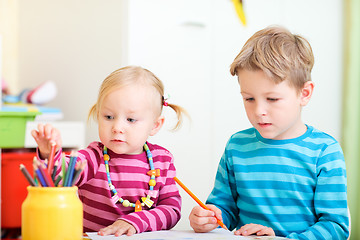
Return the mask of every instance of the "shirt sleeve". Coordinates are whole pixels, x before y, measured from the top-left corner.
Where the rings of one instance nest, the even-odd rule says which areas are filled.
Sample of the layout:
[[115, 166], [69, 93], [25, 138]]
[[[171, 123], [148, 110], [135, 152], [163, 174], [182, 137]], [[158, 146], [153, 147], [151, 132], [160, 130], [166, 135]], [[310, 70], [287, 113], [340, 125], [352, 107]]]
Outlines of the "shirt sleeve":
[[318, 221], [305, 231], [299, 234], [292, 233], [286, 237], [296, 239], [347, 239], [349, 235], [349, 213], [347, 201], [347, 184], [345, 163], [342, 151], [339, 144], [337, 143], [328, 146], [318, 160], [317, 169], [317, 181], [314, 198], [314, 206]]
[[224, 224], [231, 230], [235, 229], [239, 220], [239, 211], [236, 205], [237, 200], [236, 183], [233, 168], [231, 163], [231, 159], [226, 149], [220, 161], [216, 175], [214, 187], [208, 198], [206, 202], [208, 204], [212, 204], [219, 208], [222, 212], [222, 216]]
[[[93, 145], [89, 145], [86, 149], [79, 150], [76, 158], [76, 162], [85, 160], [87, 163], [84, 169], [81, 171], [80, 176], [77, 176], [74, 183], [77, 187], [85, 183], [90, 179], [92, 179], [96, 173], [99, 167], [100, 156], [99, 155], [99, 149], [94, 147]], [[55, 175], [56, 180], [61, 174], [61, 180], [59, 184], [63, 185], [64, 176], [62, 176], [63, 169], [62, 168], [62, 163], [63, 165], [62, 158], [63, 150], [61, 147], [56, 153], [54, 157], [54, 162], [57, 162], [58, 166]], [[65, 167], [65, 171], [67, 171], [70, 161], [70, 155], [65, 155], [64, 161]], [[37, 147], [37, 156], [42, 162], [45, 159], [40, 159], [40, 153]]]
[[149, 231], [168, 230], [175, 226], [180, 219], [181, 215], [181, 197], [173, 177], [177, 176], [176, 175], [176, 170], [173, 161], [172, 157], [168, 169], [164, 169], [161, 172], [165, 174], [166, 176], [165, 184], [159, 189], [159, 193], [158, 200], [155, 207], [148, 210], [143, 210], [139, 212], [134, 212], [124, 216], [119, 218], [132, 224], [135, 228], [138, 233]]

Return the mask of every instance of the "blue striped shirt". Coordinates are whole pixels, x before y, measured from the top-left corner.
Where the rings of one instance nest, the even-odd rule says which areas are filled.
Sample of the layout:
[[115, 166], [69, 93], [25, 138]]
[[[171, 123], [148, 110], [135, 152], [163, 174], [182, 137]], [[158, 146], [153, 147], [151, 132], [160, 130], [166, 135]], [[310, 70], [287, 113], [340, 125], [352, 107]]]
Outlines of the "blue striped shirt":
[[308, 125], [307, 133], [297, 138], [284, 140], [275, 140], [262, 138], [260, 134], [253, 128], [238, 132], [230, 138], [219, 164], [214, 187], [207, 201], [208, 204], [213, 204], [221, 209], [224, 222], [231, 230], [250, 223], [259, 224], [272, 228], [277, 236], [284, 236], [295, 239], [346, 239], [349, 234], [349, 220], [347, 202], [347, 183], [344, 157], [339, 143], [332, 137]]

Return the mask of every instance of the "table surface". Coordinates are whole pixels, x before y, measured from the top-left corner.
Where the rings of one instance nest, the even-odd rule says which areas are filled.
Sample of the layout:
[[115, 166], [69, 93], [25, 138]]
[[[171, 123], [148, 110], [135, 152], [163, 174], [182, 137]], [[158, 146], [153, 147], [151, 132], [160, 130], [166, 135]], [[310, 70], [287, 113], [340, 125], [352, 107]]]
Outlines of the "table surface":
[[235, 240], [244, 239], [250, 239], [255, 240], [253, 239], [274, 240], [284, 240], [289, 238], [278, 237], [264, 236], [235, 236], [232, 232], [225, 230], [221, 228], [218, 228], [208, 233], [196, 233], [191, 230], [185, 230], [181, 231], [177, 230], [161, 231], [147, 232], [139, 234], [136, 234], [132, 236], [127, 236], [115, 237], [114, 235], [104, 236], [100, 236], [95, 232], [87, 233], [89, 237], [84, 237], [84, 239], [101, 240], [126, 239], [130, 240], [134, 239], [139, 240], [147, 240], [151, 239], [162, 240], [178, 240], [189, 239], [187, 240], [196, 239], [200, 239], [215, 240], [221, 239], [226, 240], [237, 239]]

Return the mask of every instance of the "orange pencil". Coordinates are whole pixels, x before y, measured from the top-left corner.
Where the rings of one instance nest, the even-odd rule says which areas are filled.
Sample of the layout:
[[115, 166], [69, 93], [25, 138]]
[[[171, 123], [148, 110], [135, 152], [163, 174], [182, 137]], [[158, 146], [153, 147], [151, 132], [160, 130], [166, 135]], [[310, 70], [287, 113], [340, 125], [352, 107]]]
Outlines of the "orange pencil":
[[[201, 207], [207, 210], [208, 210], [212, 211], [207, 207], [206, 206], [206, 205], [199, 200], [188, 188], [176, 177], [172, 178], [190, 195]], [[217, 218], [217, 223], [223, 228], [226, 230], [228, 230], [228, 229], [222, 221], [221, 221], [215, 216], [216, 220]]]

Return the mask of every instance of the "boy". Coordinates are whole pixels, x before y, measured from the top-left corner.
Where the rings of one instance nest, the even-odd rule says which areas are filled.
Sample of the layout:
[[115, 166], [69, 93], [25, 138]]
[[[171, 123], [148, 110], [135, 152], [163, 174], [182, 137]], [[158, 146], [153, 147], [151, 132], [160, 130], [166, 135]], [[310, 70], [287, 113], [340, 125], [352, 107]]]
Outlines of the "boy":
[[311, 80], [311, 71], [314, 63], [314, 59], [311, 47], [307, 40], [300, 36], [291, 34], [288, 30], [280, 27], [269, 27], [255, 33], [245, 44], [231, 66], [231, 75], [237, 75], [247, 116], [253, 127], [236, 133], [230, 138], [219, 164], [214, 187], [206, 203], [212, 212], [195, 206], [189, 216], [190, 224], [196, 232], [208, 232], [217, 227], [215, 216], [222, 220], [231, 231], [236, 228], [235, 235], [259, 235], [282, 236], [294, 239], [346, 239], [349, 234], [349, 220], [347, 204], [347, 184], [344, 157], [339, 143], [331, 136], [303, 123], [301, 119], [301, 109], [309, 103], [315, 85]]

